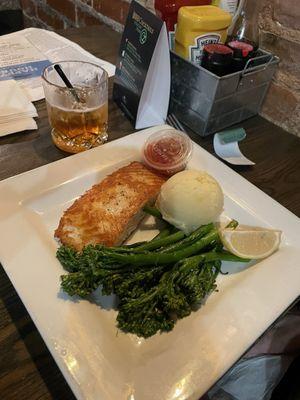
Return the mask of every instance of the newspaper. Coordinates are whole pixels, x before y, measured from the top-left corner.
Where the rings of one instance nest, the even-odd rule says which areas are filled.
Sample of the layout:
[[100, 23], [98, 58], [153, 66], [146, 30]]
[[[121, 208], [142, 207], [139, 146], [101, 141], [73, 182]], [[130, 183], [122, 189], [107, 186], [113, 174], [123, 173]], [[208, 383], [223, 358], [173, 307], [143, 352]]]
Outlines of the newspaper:
[[25, 90], [31, 101], [36, 101], [44, 98], [44, 94], [42, 86], [41, 75], [44, 68], [51, 63], [70, 60], [88, 61], [99, 65], [107, 71], [109, 76], [113, 76], [115, 72], [115, 67], [110, 63], [100, 59], [94, 56], [75, 43], [51, 31], [35, 28], [29, 28], [0, 37], [0, 80], [16, 79]]

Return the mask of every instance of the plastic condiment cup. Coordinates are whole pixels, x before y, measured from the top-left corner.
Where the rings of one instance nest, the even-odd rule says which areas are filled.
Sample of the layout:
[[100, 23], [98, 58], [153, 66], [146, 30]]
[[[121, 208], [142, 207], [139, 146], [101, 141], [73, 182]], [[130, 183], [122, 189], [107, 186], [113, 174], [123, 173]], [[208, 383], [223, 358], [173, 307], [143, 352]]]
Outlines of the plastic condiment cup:
[[182, 132], [172, 128], [166, 128], [149, 136], [144, 145], [143, 150], [143, 155], [144, 163], [150, 168], [162, 174], [170, 176], [185, 169], [186, 165], [190, 158], [192, 153], [192, 142], [188, 135]]

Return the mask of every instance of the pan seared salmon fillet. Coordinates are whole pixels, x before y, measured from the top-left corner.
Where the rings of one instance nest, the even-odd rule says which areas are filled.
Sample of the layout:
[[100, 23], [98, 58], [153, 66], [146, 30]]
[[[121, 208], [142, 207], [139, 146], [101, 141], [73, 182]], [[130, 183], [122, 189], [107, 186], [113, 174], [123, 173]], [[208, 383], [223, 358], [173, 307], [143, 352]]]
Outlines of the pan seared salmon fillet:
[[65, 211], [55, 232], [55, 236], [60, 240], [62, 244], [71, 246], [77, 250], [81, 250], [85, 246], [89, 244], [103, 244], [109, 246], [119, 245], [134, 231], [139, 223], [145, 215], [142, 209], [148, 203], [152, 204], [155, 200], [165, 179], [149, 170], [142, 164], [138, 162], [132, 162], [132, 163], [116, 171], [107, 177], [101, 182], [95, 185], [78, 199]]

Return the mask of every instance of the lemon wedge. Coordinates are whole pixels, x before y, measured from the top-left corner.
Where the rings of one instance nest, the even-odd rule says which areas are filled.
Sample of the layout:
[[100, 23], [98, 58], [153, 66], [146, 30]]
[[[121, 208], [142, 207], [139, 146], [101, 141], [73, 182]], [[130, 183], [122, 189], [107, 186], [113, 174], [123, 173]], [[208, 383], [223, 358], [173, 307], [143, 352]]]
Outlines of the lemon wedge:
[[224, 229], [220, 230], [220, 237], [225, 248], [232, 253], [240, 257], [250, 259], [262, 259], [267, 257], [277, 250], [281, 241], [281, 231], [277, 230], [271, 230], [263, 228], [244, 226], [246, 227], [240, 226], [236, 230], [228, 229]]

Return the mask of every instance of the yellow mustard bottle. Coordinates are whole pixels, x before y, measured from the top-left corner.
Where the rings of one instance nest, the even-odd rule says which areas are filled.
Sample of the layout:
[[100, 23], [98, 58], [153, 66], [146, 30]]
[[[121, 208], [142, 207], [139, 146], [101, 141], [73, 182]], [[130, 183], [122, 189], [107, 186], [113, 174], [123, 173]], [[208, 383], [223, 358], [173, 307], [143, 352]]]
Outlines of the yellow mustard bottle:
[[227, 12], [215, 6], [186, 6], [179, 9], [177, 26], [175, 36], [175, 52], [184, 58], [189, 60], [197, 64], [201, 63], [202, 52], [205, 45], [213, 43], [225, 43], [227, 36], [227, 32], [232, 19], [231, 15]]

